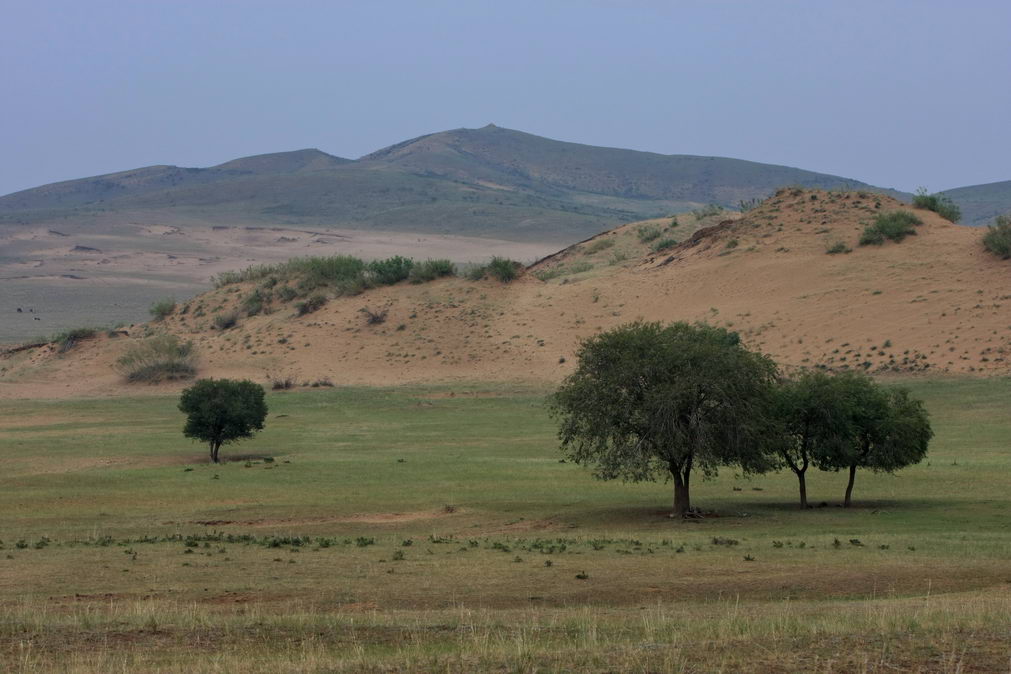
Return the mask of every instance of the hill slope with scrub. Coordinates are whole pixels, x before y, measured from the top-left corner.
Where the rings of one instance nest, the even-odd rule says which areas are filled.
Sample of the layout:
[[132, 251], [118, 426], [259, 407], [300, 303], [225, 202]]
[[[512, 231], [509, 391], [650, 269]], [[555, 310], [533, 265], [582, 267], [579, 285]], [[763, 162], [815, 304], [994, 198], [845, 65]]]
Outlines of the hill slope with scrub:
[[[0, 359], [0, 395], [41, 396], [122, 392], [128, 386], [114, 367], [128, 345], [148, 334], [167, 332], [192, 343], [200, 376], [248, 377], [264, 383], [286, 381], [294, 385], [386, 384], [467, 381], [559, 381], [573, 366], [580, 339], [631, 320], [703, 321], [738, 331], [748, 345], [770, 354], [786, 368], [854, 369], [880, 375], [939, 374], [1006, 375], [1011, 371], [1006, 307], [1011, 295], [1008, 262], [984, 251], [978, 230], [954, 225], [935, 214], [868, 191], [844, 192], [787, 188], [742, 215], [715, 210], [627, 225], [590, 238], [525, 268], [513, 267], [518, 278], [505, 284], [492, 274], [463, 270], [463, 275], [344, 286], [324, 278], [309, 282], [297, 263], [224, 276], [218, 288], [177, 306], [160, 321], [128, 328], [128, 336], [99, 334], [60, 354], [56, 344], [16, 352]], [[860, 241], [898, 210], [912, 215], [907, 233], [860, 246]], [[305, 301], [321, 296], [320, 305], [304, 312]], [[163, 389], [133, 385], [131, 391]]]

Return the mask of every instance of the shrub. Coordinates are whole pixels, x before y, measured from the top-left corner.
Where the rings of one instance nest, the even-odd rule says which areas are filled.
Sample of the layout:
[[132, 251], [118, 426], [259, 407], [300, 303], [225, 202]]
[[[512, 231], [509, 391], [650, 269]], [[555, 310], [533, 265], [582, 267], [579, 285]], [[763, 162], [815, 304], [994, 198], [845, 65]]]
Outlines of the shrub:
[[1007, 259], [1011, 258], [1011, 215], [1003, 215], [997, 217], [994, 225], [988, 227], [986, 232], [983, 237], [982, 241], [985, 248], [993, 254], [998, 256], [1002, 259]]
[[286, 285], [279, 287], [276, 292], [278, 297], [284, 302], [288, 302], [298, 296], [298, 292], [293, 287]]
[[192, 378], [196, 374], [195, 351], [192, 341], [182, 342], [175, 335], [163, 334], [149, 337], [130, 346], [117, 361], [116, 368], [129, 382], [147, 382], [151, 383]]
[[295, 305], [296, 311], [298, 316], [303, 316], [314, 312], [323, 307], [327, 302], [327, 298], [321, 294], [316, 294]]
[[439, 278], [456, 275], [456, 270], [455, 265], [448, 259], [430, 259], [423, 262], [415, 264], [410, 273], [409, 282], [417, 284], [433, 281]]
[[712, 216], [717, 215], [723, 212], [723, 207], [716, 204], [710, 204], [702, 208], [692, 211], [692, 213], [697, 220]]
[[288, 390], [294, 388], [296, 384], [295, 378], [290, 374], [281, 374], [271, 373], [267, 375], [269, 383], [272, 390]]
[[94, 328], [76, 328], [59, 333], [53, 337], [51, 341], [56, 345], [58, 353], [64, 353], [72, 349], [81, 341], [95, 337], [99, 331]]
[[150, 307], [149, 312], [155, 320], [162, 320], [173, 313], [176, 306], [176, 301], [170, 298], [168, 299], [163, 299], [156, 302]]
[[886, 238], [899, 243], [908, 235], [916, 234], [915, 225], [919, 225], [923, 222], [910, 211], [892, 211], [878, 215], [874, 223], [866, 227], [859, 240], [859, 245], [882, 245]]
[[915, 195], [913, 199], [913, 204], [915, 207], [930, 210], [937, 213], [951, 222], [956, 223], [961, 219], [961, 212], [959, 208], [948, 196], [936, 193], [934, 194], [928, 194], [924, 188], [920, 188]]
[[656, 225], [642, 225], [636, 229], [636, 233], [641, 243], [648, 243], [655, 240], [661, 236], [662, 232], [660, 228]]
[[229, 311], [217, 315], [214, 320], [214, 324], [217, 329], [223, 331], [232, 328], [237, 324], [239, 316], [237, 312], [233, 311]]
[[262, 312], [265, 304], [269, 298], [268, 291], [263, 291], [257, 289], [243, 300], [243, 308], [247, 316], [255, 316]]
[[826, 253], [831, 255], [840, 254], [844, 254], [852, 252], [852, 250], [845, 243], [841, 242], [837, 242], [829, 245], [826, 249]]
[[727, 241], [725, 245], [725, 249], [730, 250], [736, 248], [739, 244], [739, 240], [735, 238], [736, 239], [731, 239]]
[[366, 267], [371, 280], [378, 285], [392, 285], [408, 278], [414, 265], [413, 260], [400, 256], [394, 256], [390, 258], [370, 261]]
[[492, 258], [487, 267], [488, 274], [502, 283], [508, 283], [517, 278], [519, 274], [518, 270], [521, 265], [513, 260], [496, 256]]
[[365, 314], [367, 323], [371, 325], [384, 323], [387, 317], [388, 311], [387, 309], [372, 310], [368, 307], [363, 307], [360, 311]]
[[464, 274], [466, 279], [472, 281], [479, 281], [483, 279], [487, 272], [487, 266], [483, 265], [476, 265], [467, 269]]
[[591, 243], [584, 248], [584, 253], [590, 255], [597, 253], [615, 246], [615, 238], [601, 238]]
[[660, 252], [674, 247], [679, 243], [676, 239], [669, 237], [665, 237], [655, 242], [650, 248], [655, 252]]

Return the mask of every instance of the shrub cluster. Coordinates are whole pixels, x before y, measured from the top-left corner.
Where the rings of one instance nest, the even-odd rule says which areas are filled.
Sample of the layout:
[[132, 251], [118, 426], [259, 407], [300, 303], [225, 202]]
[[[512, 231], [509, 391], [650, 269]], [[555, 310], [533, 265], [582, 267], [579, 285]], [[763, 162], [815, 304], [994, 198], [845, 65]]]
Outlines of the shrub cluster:
[[913, 203], [914, 207], [930, 210], [937, 213], [951, 222], [956, 223], [961, 219], [961, 212], [958, 206], [947, 196], [938, 193], [932, 194], [928, 194], [924, 188], [920, 188], [914, 196]]
[[505, 258], [496, 256], [486, 265], [473, 267], [466, 272], [466, 278], [469, 280], [477, 281], [489, 276], [503, 283], [508, 283], [514, 280], [518, 277], [523, 265], [521, 263]]
[[410, 258], [398, 256], [366, 262], [357, 257], [345, 255], [295, 258], [279, 264], [251, 266], [243, 270], [224, 272], [213, 279], [216, 287], [245, 282], [265, 279], [264, 288], [269, 289], [283, 281], [298, 279], [296, 292], [303, 296], [318, 288], [326, 286], [335, 288], [339, 294], [353, 294], [372, 287], [394, 284], [409, 278], [421, 282], [455, 274], [455, 267], [450, 260], [428, 260], [419, 264]]
[[118, 371], [130, 382], [146, 382], [150, 383], [191, 378], [196, 374], [196, 364], [195, 351], [192, 342], [183, 342], [177, 337], [168, 333], [149, 337], [130, 346], [118, 360], [116, 366]]
[[906, 236], [916, 234], [915, 226], [923, 224], [921, 220], [915, 215], [908, 211], [893, 211], [878, 215], [874, 223], [866, 227], [861, 235], [859, 245], [882, 245], [886, 239], [900, 243]]
[[998, 256], [1002, 259], [1007, 259], [1011, 258], [1011, 215], [1003, 215], [997, 217], [994, 225], [989, 226], [982, 240], [984, 247], [990, 252]]

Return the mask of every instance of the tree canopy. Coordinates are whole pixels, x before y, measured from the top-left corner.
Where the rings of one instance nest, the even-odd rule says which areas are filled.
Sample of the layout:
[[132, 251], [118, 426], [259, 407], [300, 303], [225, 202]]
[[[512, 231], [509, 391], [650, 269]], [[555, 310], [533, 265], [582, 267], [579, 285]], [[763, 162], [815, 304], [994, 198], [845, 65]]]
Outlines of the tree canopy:
[[247, 380], [240, 381], [225, 379], [201, 379], [182, 392], [178, 408], [188, 416], [183, 432], [185, 436], [208, 443], [212, 462], [219, 463], [219, 448], [224, 444], [251, 437], [257, 430], [262, 430], [268, 409], [264, 399], [265, 394], [262, 386]]
[[690, 476], [693, 468], [712, 476], [720, 465], [739, 465], [746, 471], [765, 469], [768, 455], [764, 449], [769, 416], [766, 412], [777, 370], [770, 358], [744, 349], [736, 333], [704, 324], [635, 322], [584, 340], [578, 354], [579, 365], [551, 398], [550, 407], [560, 422], [559, 435], [564, 453], [575, 462], [593, 467], [596, 478], [641, 481], [669, 477], [674, 481], [674, 515], [683, 516], [690, 511]]

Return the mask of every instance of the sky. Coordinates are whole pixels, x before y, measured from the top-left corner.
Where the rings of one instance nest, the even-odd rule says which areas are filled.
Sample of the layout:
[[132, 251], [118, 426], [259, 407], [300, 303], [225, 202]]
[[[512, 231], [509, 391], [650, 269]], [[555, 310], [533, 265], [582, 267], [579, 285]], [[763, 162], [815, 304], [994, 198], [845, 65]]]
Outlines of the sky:
[[666, 153], [723, 156], [793, 166], [909, 191], [921, 186], [933, 190], [1011, 179], [1011, 4], [1005, 0], [688, 1], [602, 0], [313, 1], [199, 0], [104, 1], [0, 0], [0, 195], [46, 183], [156, 164], [207, 166], [248, 155], [313, 147], [350, 159], [425, 133], [491, 123], [565, 141]]

